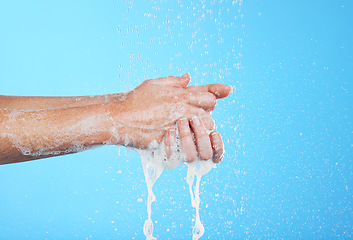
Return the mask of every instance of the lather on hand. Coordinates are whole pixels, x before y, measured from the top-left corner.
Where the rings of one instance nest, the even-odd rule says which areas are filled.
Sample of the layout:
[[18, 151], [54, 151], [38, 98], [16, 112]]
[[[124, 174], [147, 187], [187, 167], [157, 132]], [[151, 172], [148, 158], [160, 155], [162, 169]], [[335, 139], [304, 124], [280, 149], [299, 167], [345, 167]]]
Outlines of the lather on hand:
[[[231, 86], [215, 84], [187, 87], [190, 81], [189, 73], [179, 77], [169, 77], [147, 80], [133, 90], [125, 93], [94, 96], [74, 97], [24, 97], [0, 96], [0, 164], [20, 162], [77, 152], [101, 145], [116, 144], [144, 149], [155, 139], [158, 143], [165, 142], [167, 156], [171, 155], [171, 145], [176, 134], [175, 127], [176, 123], [180, 134], [181, 147], [186, 156], [187, 161], [192, 161], [198, 156], [204, 160], [212, 158], [216, 164], [222, 159], [224, 149], [220, 134], [214, 131], [214, 122], [211, 117], [211, 112], [216, 105], [216, 99], [228, 96], [231, 91]], [[192, 133], [194, 133], [195, 142], [193, 139]]]

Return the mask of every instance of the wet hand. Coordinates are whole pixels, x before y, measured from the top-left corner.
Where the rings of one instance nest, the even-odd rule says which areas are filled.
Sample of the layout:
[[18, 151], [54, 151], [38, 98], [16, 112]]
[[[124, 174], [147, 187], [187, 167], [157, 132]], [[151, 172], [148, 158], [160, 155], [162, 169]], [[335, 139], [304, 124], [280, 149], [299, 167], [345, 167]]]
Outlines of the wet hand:
[[[211, 111], [215, 108], [217, 99], [228, 96], [231, 90], [230, 86], [219, 84], [212, 84], [200, 86], [187, 87], [190, 81], [190, 75], [186, 74], [180, 77], [169, 77], [147, 80], [132, 91], [125, 94], [125, 99], [118, 103], [119, 107], [112, 107], [111, 110], [113, 118], [118, 127], [122, 127], [125, 131], [126, 135], [123, 140], [126, 144], [125, 145], [141, 148], [147, 148], [150, 143], [155, 139], [160, 144], [167, 130], [174, 127], [177, 120], [182, 118], [191, 119], [195, 116], [206, 119], [211, 117]], [[201, 156], [207, 156], [203, 152], [201, 149]]]
[[[224, 147], [222, 139], [219, 133], [214, 130], [214, 123], [213, 119], [209, 118], [204, 118], [194, 117], [190, 120], [185, 119], [187, 118], [183, 118], [177, 121], [177, 125], [179, 133], [181, 149], [184, 154], [185, 158], [187, 162], [192, 162], [198, 157], [203, 160], [208, 160], [212, 159], [214, 163], [218, 163], [222, 160], [224, 153]], [[164, 139], [165, 149], [168, 160], [172, 154], [173, 145], [175, 145], [176, 137], [176, 130], [173, 128], [169, 128], [167, 132]]]

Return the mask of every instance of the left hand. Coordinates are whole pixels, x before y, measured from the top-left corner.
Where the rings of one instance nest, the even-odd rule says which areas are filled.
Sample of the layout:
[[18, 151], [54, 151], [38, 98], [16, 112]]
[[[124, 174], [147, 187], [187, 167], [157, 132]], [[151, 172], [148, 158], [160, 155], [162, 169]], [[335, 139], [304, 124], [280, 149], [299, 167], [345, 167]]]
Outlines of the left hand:
[[[223, 159], [224, 151], [224, 147], [222, 139], [219, 133], [214, 130], [214, 121], [210, 118], [204, 118], [194, 117], [190, 120], [185, 119], [187, 118], [183, 118], [177, 121], [177, 125], [180, 136], [180, 142], [182, 151], [185, 155], [187, 162], [192, 162], [198, 157], [203, 160], [207, 160], [212, 159], [214, 163], [219, 163]], [[169, 128], [164, 138], [165, 149], [168, 160], [172, 156], [172, 147], [175, 143], [176, 137], [176, 130], [173, 128]], [[192, 132], [195, 134], [193, 139]]]

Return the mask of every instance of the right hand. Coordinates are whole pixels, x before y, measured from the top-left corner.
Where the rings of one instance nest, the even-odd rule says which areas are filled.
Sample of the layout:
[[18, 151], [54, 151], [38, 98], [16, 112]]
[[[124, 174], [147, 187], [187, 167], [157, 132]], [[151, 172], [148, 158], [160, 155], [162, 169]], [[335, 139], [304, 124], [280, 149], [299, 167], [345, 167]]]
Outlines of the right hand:
[[[187, 162], [192, 162], [198, 157], [202, 160], [208, 160], [212, 159], [213, 163], [219, 163], [223, 159], [224, 151], [224, 147], [222, 139], [220, 134], [214, 130], [215, 125], [213, 120], [209, 118], [201, 119], [197, 117], [193, 117], [190, 121], [184, 118], [177, 121], [177, 125], [180, 137], [180, 146]], [[173, 149], [176, 144], [176, 130], [173, 128], [169, 128], [164, 138], [164, 142], [167, 161], [171, 158]], [[192, 133], [194, 134], [192, 137]]]
[[131, 146], [143, 149], [147, 148], [154, 139], [160, 144], [168, 129], [172, 128], [179, 119], [184, 118], [190, 119], [195, 116], [199, 116], [202, 121], [210, 122], [211, 112], [216, 105], [216, 99], [227, 96], [231, 90], [230, 86], [218, 84], [214, 84], [192, 87], [186, 87], [190, 81], [190, 75], [186, 74], [180, 77], [167, 77], [156, 79], [147, 80], [133, 90], [125, 94], [125, 99], [112, 105], [111, 112], [117, 128], [119, 127], [124, 136], [122, 140], [127, 146]]

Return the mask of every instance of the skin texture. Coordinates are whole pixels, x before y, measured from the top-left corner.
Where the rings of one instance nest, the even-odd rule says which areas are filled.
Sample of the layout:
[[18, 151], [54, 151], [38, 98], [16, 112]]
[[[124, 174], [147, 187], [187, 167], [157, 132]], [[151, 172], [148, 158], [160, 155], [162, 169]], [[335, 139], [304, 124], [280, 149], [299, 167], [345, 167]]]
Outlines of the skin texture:
[[57, 109], [71, 107], [80, 107], [99, 104], [102, 104], [121, 100], [124, 94], [120, 93], [115, 94], [99, 95], [92, 96], [58, 97], [38, 97], [16, 96], [6, 96], [0, 95], [0, 109], [11, 109], [34, 110], [53, 109]]
[[197, 156], [205, 160], [212, 158], [214, 162], [219, 163], [223, 156], [223, 144], [219, 133], [214, 131], [214, 122], [211, 116], [211, 111], [215, 108], [217, 99], [228, 96], [231, 91], [231, 86], [216, 84], [200, 86], [187, 87], [190, 81], [189, 73], [179, 77], [168, 77], [157, 79], [147, 80], [130, 92], [106, 95], [77, 97], [26, 97], [0, 96], [0, 164], [14, 163], [60, 155], [74, 153], [102, 145], [117, 144], [144, 149], [148, 147], [151, 142], [155, 140], [160, 143], [164, 140], [167, 156], [171, 154], [171, 145], [176, 138], [176, 126], [179, 130], [182, 149], [186, 156], [187, 161], [193, 161]]

